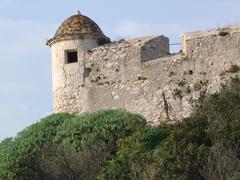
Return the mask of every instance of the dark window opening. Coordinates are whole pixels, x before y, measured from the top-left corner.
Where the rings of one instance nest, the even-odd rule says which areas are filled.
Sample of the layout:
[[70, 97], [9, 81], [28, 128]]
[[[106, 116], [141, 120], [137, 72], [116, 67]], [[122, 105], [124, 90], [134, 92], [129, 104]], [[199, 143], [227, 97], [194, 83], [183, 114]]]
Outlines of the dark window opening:
[[66, 64], [73, 63], [79, 62], [78, 61], [78, 55], [77, 51], [67, 51], [66, 54]]

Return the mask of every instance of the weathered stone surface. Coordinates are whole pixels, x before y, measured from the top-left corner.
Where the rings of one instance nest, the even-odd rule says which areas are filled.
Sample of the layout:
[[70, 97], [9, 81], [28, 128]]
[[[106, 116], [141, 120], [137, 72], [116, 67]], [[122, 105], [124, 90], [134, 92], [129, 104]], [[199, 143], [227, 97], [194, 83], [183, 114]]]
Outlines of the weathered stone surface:
[[[92, 111], [108, 108], [123, 108], [129, 111], [141, 114], [154, 124], [167, 120], [170, 121], [176, 121], [189, 116], [192, 110], [191, 102], [199, 97], [200, 93], [212, 93], [217, 91], [222, 83], [224, 84], [230, 77], [240, 73], [228, 71], [234, 65], [240, 66], [240, 26], [230, 26], [225, 28], [200, 32], [186, 33], [182, 34], [182, 52], [176, 54], [170, 55], [168, 38], [163, 36], [153, 37], [148, 37], [126, 41], [117, 42], [98, 47], [96, 40], [87, 39], [81, 40], [71, 40], [59, 42], [52, 46], [53, 56], [53, 74], [54, 112], [70, 112], [79, 114], [83, 112]], [[69, 49], [78, 49], [79, 59], [78, 63], [68, 64], [64, 64], [64, 50]]]

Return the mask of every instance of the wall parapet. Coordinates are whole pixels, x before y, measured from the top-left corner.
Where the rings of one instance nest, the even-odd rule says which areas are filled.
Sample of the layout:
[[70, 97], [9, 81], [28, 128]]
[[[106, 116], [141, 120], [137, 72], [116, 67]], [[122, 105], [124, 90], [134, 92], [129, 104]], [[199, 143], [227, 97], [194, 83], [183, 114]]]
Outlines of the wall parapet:
[[169, 40], [167, 37], [163, 36], [150, 36], [148, 37], [138, 38], [130, 40], [124, 40], [116, 42], [115, 42], [101, 46], [88, 51], [89, 55], [92, 56], [103, 56], [107, 53], [106, 52], [111, 54], [111, 52], [118, 52], [118, 54], [126, 54], [130, 52], [136, 51], [139, 56], [140, 54], [139, 61], [140, 63], [145, 62], [150, 60], [155, 59], [169, 55]]
[[[200, 46], [202, 41], [212, 39], [214, 38], [225, 39], [225, 40], [237, 33], [240, 33], [240, 25], [230, 25], [232, 26], [227, 26], [220, 28], [215, 29], [211, 29], [204, 31], [199, 31], [183, 33], [181, 35], [181, 39], [182, 53], [186, 54], [184, 55], [190, 55], [188, 54], [193, 52], [192, 51]], [[215, 44], [213, 43], [211, 44], [205, 44], [205, 46], [209, 46], [209, 48], [211, 48], [210, 46], [215, 46]]]

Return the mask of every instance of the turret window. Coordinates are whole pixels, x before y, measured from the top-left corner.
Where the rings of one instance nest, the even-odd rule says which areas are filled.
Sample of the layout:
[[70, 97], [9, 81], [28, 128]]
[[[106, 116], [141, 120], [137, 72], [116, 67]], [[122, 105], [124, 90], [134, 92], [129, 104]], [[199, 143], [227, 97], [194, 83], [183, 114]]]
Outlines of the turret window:
[[77, 50], [67, 50], [65, 54], [66, 56], [65, 64], [75, 63], [78, 62], [78, 55]]

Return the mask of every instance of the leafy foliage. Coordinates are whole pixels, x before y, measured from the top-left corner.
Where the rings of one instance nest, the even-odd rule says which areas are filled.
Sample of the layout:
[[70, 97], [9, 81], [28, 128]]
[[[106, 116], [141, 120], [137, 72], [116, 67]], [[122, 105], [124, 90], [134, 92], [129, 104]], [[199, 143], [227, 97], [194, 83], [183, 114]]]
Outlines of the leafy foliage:
[[151, 127], [147, 124], [145, 119], [138, 115], [129, 113], [121, 110], [106, 110], [93, 113], [88, 113], [81, 116], [77, 116], [64, 113], [49, 116], [19, 133], [16, 138], [10, 138], [6, 139], [0, 143], [0, 179], [15, 179], [19, 180], [38, 179], [49, 180], [62, 179], [66, 180], [70, 179], [77, 180], [86, 179], [90, 180], [97, 179], [134, 179], [138, 180], [145, 179], [179, 179], [188, 180], [192, 179], [201, 180], [209, 179], [214, 180], [236, 179], [240, 178], [240, 103], [240, 81], [237, 77], [232, 79], [228, 85], [223, 86], [221, 90], [212, 95], [202, 96], [196, 104], [193, 112], [191, 116], [181, 122], [173, 124], [162, 123], [157, 127]]
[[125, 139], [118, 140], [118, 151], [116, 156], [110, 160], [101, 175], [102, 179], [192, 179], [233, 179], [239, 177], [240, 167], [240, 151], [239, 147], [240, 141], [240, 133], [239, 129], [240, 123], [240, 80], [237, 78], [233, 78], [228, 86], [223, 86], [221, 90], [215, 94], [201, 97], [196, 104], [193, 114], [182, 122], [171, 124], [162, 124], [158, 127], [152, 128], [146, 128], [139, 132], [134, 133], [133, 135]]
[[[43, 174], [39, 165], [39, 154], [41, 154], [41, 151], [45, 144], [49, 143], [49, 144], [53, 143], [53, 138], [56, 134], [57, 130], [57, 127], [61, 125], [64, 121], [74, 116], [67, 114], [58, 114], [56, 115], [50, 116], [43, 119], [40, 122], [33, 125], [19, 133], [15, 139], [10, 139], [4, 140], [0, 147], [0, 175], [1, 179], [20, 179], [18, 180], [25, 179], [44, 179]], [[8, 151], [3, 150], [8, 148]]]
[[[100, 162], [110, 155], [114, 155], [116, 151], [116, 139], [119, 137], [124, 137], [129, 136], [137, 129], [146, 126], [146, 122], [141, 116], [118, 110], [106, 110], [80, 116], [76, 116], [64, 113], [49, 116], [19, 133], [15, 139], [7, 139], [1, 143], [0, 148], [0, 179], [78, 179], [96, 179], [97, 172], [101, 169]], [[92, 169], [92, 174], [88, 171]]]

